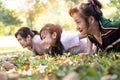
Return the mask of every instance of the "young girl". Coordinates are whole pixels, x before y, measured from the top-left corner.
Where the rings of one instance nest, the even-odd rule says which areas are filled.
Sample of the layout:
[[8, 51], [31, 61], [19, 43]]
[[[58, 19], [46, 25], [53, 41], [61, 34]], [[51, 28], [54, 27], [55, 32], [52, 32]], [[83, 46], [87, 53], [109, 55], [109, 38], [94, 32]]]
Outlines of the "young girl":
[[39, 35], [38, 36], [38, 32], [36, 31], [31, 30], [27, 27], [23, 27], [19, 29], [15, 34], [15, 36], [23, 48], [27, 48], [26, 47], [30, 50], [34, 52], [36, 55], [41, 54], [44, 52], [46, 52], [46, 50]]
[[48, 23], [50, 24], [47, 24], [41, 29], [40, 34], [41, 38], [46, 46], [46, 47], [49, 51], [50, 54], [55, 55], [60, 55], [64, 52], [70, 52], [72, 54], [86, 53], [87, 51], [87, 40], [86, 38], [84, 39], [80, 39], [86, 36], [80, 35], [80, 33], [74, 32], [75, 33], [66, 32], [62, 32], [62, 29], [60, 25], [52, 24]]
[[[77, 25], [77, 31], [78, 29], [80, 33], [84, 35], [87, 34], [88, 38], [88, 51], [86, 52], [91, 53], [91, 48], [93, 43], [95, 44], [100, 51], [108, 51], [106, 52], [113, 51], [120, 51], [120, 45], [119, 47], [120, 43], [120, 26], [118, 22], [118, 25], [116, 25], [112, 23], [115, 23], [113, 22], [108, 22], [109, 26], [103, 22], [107, 21], [106, 22], [110, 20], [105, 19], [102, 17], [102, 13], [100, 9], [101, 9], [101, 4], [97, 1], [99, 0], [89, 0], [89, 3], [83, 3], [79, 5], [72, 7], [69, 11], [70, 16], [74, 19]], [[112, 24], [113, 24], [112, 26], [111, 28], [110, 24]]]
[[62, 30], [61, 26], [56, 24], [47, 24], [40, 30], [40, 34], [41, 38], [46, 46], [47, 50], [49, 50], [49, 54], [54, 55], [52, 56], [57, 55], [62, 55], [64, 47], [63, 46], [60, 40], [61, 36]]

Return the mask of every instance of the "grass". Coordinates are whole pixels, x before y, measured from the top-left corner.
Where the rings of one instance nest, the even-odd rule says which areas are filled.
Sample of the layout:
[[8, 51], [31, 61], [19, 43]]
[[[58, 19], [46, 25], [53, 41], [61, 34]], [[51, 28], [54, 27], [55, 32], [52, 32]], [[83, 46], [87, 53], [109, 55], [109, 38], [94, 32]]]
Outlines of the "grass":
[[[46, 78], [49, 80], [67, 80], [69, 79], [68, 77], [72, 77], [69, 75], [71, 74], [75, 76], [72, 76], [77, 78], [73, 80], [108, 80], [103, 78], [110, 78], [110, 80], [119, 80], [120, 78], [120, 54], [118, 53], [111, 53], [109, 54], [105, 53], [101, 55], [96, 54], [94, 55], [82, 55], [84, 54], [79, 55], [75, 55], [69, 56], [65, 55], [61, 56], [57, 56], [53, 57], [49, 55], [40, 56], [36, 56], [32, 53], [28, 51], [24, 51], [26, 52], [16, 52], [14, 56], [8, 57], [8, 61], [15, 64], [16, 65], [16, 69], [7, 75], [14, 73], [18, 74], [20, 76], [16, 77], [19, 79], [32, 80], [45, 80]], [[7, 71], [3, 65], [2, 69], [5, 69], [6, 72], [8, 72], [12, 69], [7, 69]], [[7, 53], [9, 54], [6, 53], [6, 55], [14, 55], [11, 53], [12, 54]], [[1, 67], [3, 59], [0, 63]], [[1, 56], [5, 55], [3, 54], [4, 55], [0, 55]], [[67, 79], [65, 78], [67, 77]]]

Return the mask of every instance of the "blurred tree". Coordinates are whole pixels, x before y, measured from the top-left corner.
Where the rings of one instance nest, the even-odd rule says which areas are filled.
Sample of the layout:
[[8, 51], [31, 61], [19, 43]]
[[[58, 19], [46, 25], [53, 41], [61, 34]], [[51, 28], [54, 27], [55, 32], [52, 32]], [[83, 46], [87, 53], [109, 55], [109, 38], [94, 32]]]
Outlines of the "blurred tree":
[[23, 22], [21, 21], [20, 21], [14, 11], [10, 10], [4, 7], [6, 6], [2, 4], [4, 3], [1, 2], [1, 0], [0, 1], [0, 35], [11, 35], [13, 32], [15, 28], [16, 27], [12, 27], [15, 26], [19, 25]]
[[[45, 8], [44, 4], [39, 2], [41, 1], [39, 0], [23, 0], [25, 1], [18, 0], [19, 3], [23, 3], [21, 4], [20, 4], [18, 8], [19, 8], [19, 15], [23, 15], [23, 18], [25, 18], [26, 26], [31, 27], [29, 28], [33, 28], [33, 26], [38, 18], [39, 18], [40, 13], [42, 13]], [[25, 6], [22, 6], [23, 5]]]
[[[78, 4], [81, 0], [72, 0], [70, 1], [74, 3], [74, 4]], [[68, 1], [70, 0], [65, 0]]]
[[120, 0], [110, 0], [110, 6], [114, 6], [116, 9], [116, 11], [113, 18], [116, 20], [120, 20]]
[[3, 4], [2, 6], [2, 2], [0, 0], [0, 21], [4, 24], [6, 25], [4, 26], [13, 25], [17, 25], [22, 23], [17, 17], [14, 11], [10, 11], [10, 10], [5, 8]]

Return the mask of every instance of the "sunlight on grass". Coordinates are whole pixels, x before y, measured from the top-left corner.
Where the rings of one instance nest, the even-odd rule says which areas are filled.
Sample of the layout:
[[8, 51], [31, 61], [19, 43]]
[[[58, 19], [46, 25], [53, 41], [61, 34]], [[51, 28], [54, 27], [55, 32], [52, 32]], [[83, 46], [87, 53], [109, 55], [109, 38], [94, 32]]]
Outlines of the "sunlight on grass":
[[10, 52], [19, 51], [23, 49], [17, 40], [14, 36], [0, 36], [0, 53], [6, 52]]

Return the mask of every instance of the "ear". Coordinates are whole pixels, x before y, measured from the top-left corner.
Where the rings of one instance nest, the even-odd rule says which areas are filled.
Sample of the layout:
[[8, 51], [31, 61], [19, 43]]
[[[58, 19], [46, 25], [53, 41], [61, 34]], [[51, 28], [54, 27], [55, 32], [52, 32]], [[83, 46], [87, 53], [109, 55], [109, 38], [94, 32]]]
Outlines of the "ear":
[[29, 34], [26, 38], [27, 40], [31, 40], [31, 36]]
[[95, 22], [95, 18], [92, 16], [90, 16], [88, 20], [89, 24], [93, 24]]
[[53, 32], [52, 37], [54, 39], [56, 39], [57, 35], [57, 33], [55, 32]]

